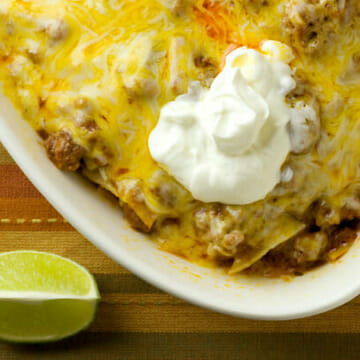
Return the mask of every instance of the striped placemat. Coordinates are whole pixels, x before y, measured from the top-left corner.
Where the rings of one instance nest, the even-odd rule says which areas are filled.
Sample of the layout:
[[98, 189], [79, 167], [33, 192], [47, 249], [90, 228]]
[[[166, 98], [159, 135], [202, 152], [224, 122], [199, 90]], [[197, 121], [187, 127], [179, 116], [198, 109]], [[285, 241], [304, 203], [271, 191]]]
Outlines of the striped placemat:
[[107, 257], [84, 238], [63, 219], [29, 182], [0, 144], [0, 252], [21, 249], [33, 249], [47, 251], [71, 258], [88, 268], [96, 277], [103, 298], [96, 319], [89, 329], [81, 334], [58, 344], [35, 346], [13, 346], [0, 343], [0, 359], [136, 359], [267, 359], [360, 359], [360, 297], [340, 308], [325, 314], [302, 320], [279, 322], [264, 322], [233, 318], [193, 306], [162, 292], [139, 279]]

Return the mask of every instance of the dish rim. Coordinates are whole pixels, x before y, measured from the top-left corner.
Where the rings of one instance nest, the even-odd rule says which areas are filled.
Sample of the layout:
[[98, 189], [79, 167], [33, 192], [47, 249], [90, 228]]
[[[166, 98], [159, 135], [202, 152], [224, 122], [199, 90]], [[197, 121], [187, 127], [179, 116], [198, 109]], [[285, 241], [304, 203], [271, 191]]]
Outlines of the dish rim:
[[[87, 239], [105, 254], [137, 276], [156, 287], [190, 303], [217, 312], [237, 317], [258, 320], [288, 320], [302, 318], [322, 313], [346, 303], [360, 293], [360, 279], [345, 291], [333, 295], [330, 301], [320, 301], [313, 306], [288, 312], [277, 309], [276, 311], [245, 311], [228, 307], [225, 302], [221, 303], [214, 298], [199, 296], [199, 292], [191, 293], [186, 283], [172, 282], [162, 275], [160, 271], [146, 264], [134, 254], [118, 251], [107, 234], [99, 229], [87, 219], [86, 214], [82, 214], [72, 204], [68, 204], [59, 191], [52, 191], [50, 176], [46, 176], [46, 174], [29, 154], [25, 151], [25, 145], [17, 138], [16, 134], [7, 123], [8, 121], [0, 113], [0, 141], [27, 177], [39, 191], [64, 218]], [[29, 126], [23, 118], [24, 126]], [[0, 98], [4, 97], [0, 90]]]

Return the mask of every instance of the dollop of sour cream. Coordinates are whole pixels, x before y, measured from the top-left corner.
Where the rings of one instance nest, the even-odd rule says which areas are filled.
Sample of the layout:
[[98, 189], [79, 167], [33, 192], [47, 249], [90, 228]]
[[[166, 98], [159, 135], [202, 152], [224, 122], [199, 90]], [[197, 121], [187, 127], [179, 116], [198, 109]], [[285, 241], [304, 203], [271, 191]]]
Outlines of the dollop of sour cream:
[[148, 143], [152, 157], [167, 171], [192, 193], [193, 197], [204, 202], [220, 202], [226, 204], [248, 204], [264, 198], [280, 180], [280, 170], [291, 148], [287, 125], [290, 119], [291, 111], [285, 100], [286, 95], [297, 86], [288, 63], [292, 58], [291, 50], [284, 44], [273, 41], [264, 41], [259, 51], [245, 47], [238, 48], [227, 55], [225, 67], [214, 80], [209, 89], [204, 89], [195, 81], [189, 88], [188, 93], [179, 96], [162, 108], [158, 123], [150, 135]]

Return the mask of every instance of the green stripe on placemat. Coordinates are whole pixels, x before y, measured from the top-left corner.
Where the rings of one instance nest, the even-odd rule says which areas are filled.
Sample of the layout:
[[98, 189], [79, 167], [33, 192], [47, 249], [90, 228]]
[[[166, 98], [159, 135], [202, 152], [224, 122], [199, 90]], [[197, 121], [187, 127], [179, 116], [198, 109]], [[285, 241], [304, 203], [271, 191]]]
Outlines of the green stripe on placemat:
[[93, 274], [98, 284], [100, 293], [103, 294], [111, 293], [144, 294], [160, 294], [164, 292], [154, 287], [130, 273], [125, 274]]
[[13, 360], [33, 360], [43, 359], [56, 360], [60, 359], [95, 360], [221, 360], [331, 360], [352, 360], [359, 359], [360, 349], [360, 343], [357, 335], [351, 334], [246, 334], [169, 334], [165, 333], [153, 334], [132, 334], [124, 333], [110, 334], [104, 333], [100, 334], [82, 333], [75, 337], [55, 344], [28, 346], [13, 346], [0, 344], [0, 359]]

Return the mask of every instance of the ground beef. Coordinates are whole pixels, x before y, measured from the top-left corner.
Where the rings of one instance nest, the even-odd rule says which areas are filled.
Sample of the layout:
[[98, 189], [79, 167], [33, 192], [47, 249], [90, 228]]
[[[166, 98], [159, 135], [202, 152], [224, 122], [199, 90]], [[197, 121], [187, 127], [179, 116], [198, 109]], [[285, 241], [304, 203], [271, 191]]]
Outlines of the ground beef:
[[328, 241], [328, 237], [325, 231], [318, 231], [313, 233], [309, 232], [305, 232], [297, 236], [293, 240], [293, 251], [289, 255], [296, 264], [304, 264], [317, 261], [321, 256], [327, 245]]
[[252, 6], [258, 8], [269, 5], [268, 4], [268, 0], [244, 0], [245, 5], [248, 6]]
[[329, 238], [330, 240], [327, 248], [325, 253], [324, 260], [328, 262], [331, 261], [336, 261], [348, 251], [354, 241], [357, 237], [359, 228], [357, 220], [347, 223], [347, 226], [334, 228], [334, 230], [330, 233]]
[[359, 225], [357, 221], [343, 223], [339, 226], [334, 226], [326, 230], [318, 230], [314, 232], [307, 230], [275, 248], [250, 267], [243, 273], [254, 275], [258, 275], [273, 278], [284, 276], [302, 275], [306, 272], [318, 266], [330, 261], [335, 261], [345, 254], [355, 240], [357, 236]]
[[146, 96], [144, 97], [152, 97], [158, 95], [159, 91], [159, 87], [157, 82], [155, 79], [149, 78], [134, 77], [124, 80], [124, 88], [130, 98]]
[[173, 15], [178, 17], [183, 16], [186, 14], [186, 9], [192, 4], [192, 0], [162, 0], [163, 4], [168, 8], [172, 11], [171, 12]]
[[343, 1], [339, 2], [332, 0], [325, 0], [321, 1], [317, 0], [292, 0], [287, 3], [284, 20], [286, 27], [291, 37], [295, 37], [296, 40], [300, 41], [301, 45], [307, 49], [310, 54], [322, 48], [324, 44], [332, 42], [334, 38], [337, 27], [341, 24], [347, 3]]
[[243, 233], [237, 230], [230, 231], [232, 232], [226, 234], [222, 237], [213, 243], [209, 244], [207, 252], [209, 256], [221, 258], [222, 256], [227, 257], [234, 257], [239, 250], [239, 245], [244, 244], [245, 237]]
[[315, 222], [316, 226], [323, 227], [329, 227], [333, 225], [337, 225], [344, 221], [348, 222], [360, 218], [360, 199], [357, 191], [351, 196], [347, 196], [342, 202], [340, 206], [334, 207], [329, 204], [324, 200], [317, 201], [313, 205], [312, 213], [315, 218]]
[[295, 109], [292, 113], [291, 119], [288, 126], [292, 152], [295, 154], [303, 154], [309, 152], [314, 146], [318, 141], [320, 137], [320, 119], [318, 115], [314, 109], [307, 104], [302, 101], [300, 101], [295, 105]]
[[81, 97], [76, 98], [73, 105], [74, 109], [72, 106], [68, 106], [75, 124], [80, 127], [86, 128], [90, 132], [94, 132], [98, 127], [94, 119], [95, 111], [91, 101], [85, 97], [79, 96]]
[[49, 135], [44, 144], [49, 158], [59, 169], [63, 170], [72, 171], [76, 171], [80, 165], [80, 161], [84, 155], [86, 151], [83, 147], [75, 143], [70, 133], [64, 130], [63, 130], [56, 134]]
[[325, 227], [339, 224], [341, 220], [340, 215], [340, 211], [337, 209], [333, 209], [326, 201], [322, 200], [317, 202], [313, 205], [313, 211], [315, 218], [315, 222], [316, 226], [323, 227]]
[[209, 86], [220, 70], [220, 67], [216, 60], [207, 56], [203, 54], [198, 54], [194, 55], [193, 60], [195, 66], [199, 72], [197, 76], [200, 82], [204, 87]]
[[177, 203], [178, 198], [177, 197], [175, 192], [175, 188], [168, 182], [164, 182], [153, 188], [151, 188], [151, 192], [155, 195], [161, 204], [165, 207], [171, 208], [175, 208]]
[[49, 24], [47, 28], [46, 27], [46, 32], [51, 40], [55, 42], [58, 41], [65, 39], [69, 32], [69, 27], [67, 23], [63, 20], [62, 19], [60, 20], [56, 20]]
[[125, 219], [129, 222], [130, 226], [136, 230], [143, 232], [148, 233], [152, 230], [146, 225], [129, 205], [123, 202], [122, 206], [123, 214]]
[[295, 154], [303, 154], [311, 151], [318, 141], [320, 137], [321, 124], [320, 113], [320, 107], [311, 85], [305, 80], [297, 78], [296, 81], [296, 88], [287, 95], [287, 100], [291, 108], [291, 119], [288, 125], [292, 151]]

